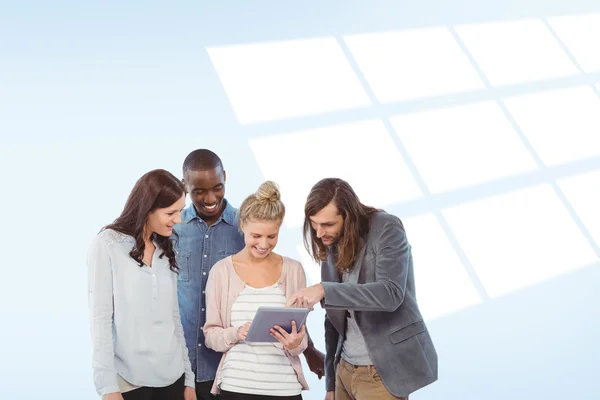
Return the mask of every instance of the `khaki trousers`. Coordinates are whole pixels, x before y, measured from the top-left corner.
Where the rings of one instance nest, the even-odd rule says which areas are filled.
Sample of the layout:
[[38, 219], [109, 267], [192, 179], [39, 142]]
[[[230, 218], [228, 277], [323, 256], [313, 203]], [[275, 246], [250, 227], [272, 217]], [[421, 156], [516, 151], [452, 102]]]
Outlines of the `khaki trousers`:
[[382, 382], [378, 373], [374, 365], [360, 366], [355, 366], [341, 359], [336, 371], [335, 400], [408, 400], [408, 397], [396, 397], [389, 393]]

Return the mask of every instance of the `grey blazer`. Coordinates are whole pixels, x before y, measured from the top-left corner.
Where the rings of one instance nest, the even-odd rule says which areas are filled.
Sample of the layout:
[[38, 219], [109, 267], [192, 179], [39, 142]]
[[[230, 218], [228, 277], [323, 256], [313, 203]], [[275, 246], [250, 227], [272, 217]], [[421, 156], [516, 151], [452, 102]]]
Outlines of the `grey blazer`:
[[327, 260], [322, 263], [322, 283], [325, 294], [322, 304], [326, 311], [325, 328], [326, 355], [325, 359], [326, 375], [326, 387], [328, 391], [335, 390], [335, 369], [340, 360], [342, 345], [345, 335], [347, 310], [354, 310], [356, 321], [364, 338], [371, 359], [388, 391], [395, 396], [403, 397], [437, 380], [437, 353], [417, 305], [411, 251], [403, 226], [398, 217], [379, 211], [370, 217], [370, 230], [362, 246], [353, 268], [359, 268], [358, 281], [341, 283], [339, 274], [335, 268], [336, 256], [330, 248]]

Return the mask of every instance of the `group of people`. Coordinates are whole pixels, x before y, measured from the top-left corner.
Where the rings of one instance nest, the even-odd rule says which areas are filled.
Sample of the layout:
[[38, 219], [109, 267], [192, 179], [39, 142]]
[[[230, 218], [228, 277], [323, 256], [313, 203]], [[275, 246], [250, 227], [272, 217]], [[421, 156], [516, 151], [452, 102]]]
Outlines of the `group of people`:
[[[93, 378], [97, 393], [105, 400], [199, 400], [302, 399], [301, 392], [308, 389], [300, 358], [303, 353], [310, 371], [325, 379], [327, 400], [348, 400], [408, 399], [409, 394], [437, 380], [437, 354], [417, 305], [411, 251], [402, 222], [395, 216], [361, 203], [349, 183], [337, 178], [326, 178], [313, 185], [305, 204], [304, 243], [311, 256], [321, 265], [322, 282], [307, 288], [304, 269], [298, 261], [274, 252], [285, 211], [277, 184], [267, 180], [236, 209], [225, 198], [226, 173], [219, 157], [208, 149], [192, 151], [183, 162], [183, 180], [162, 169], [149, 171], [136, 182], [119, 217], [101, 230], [93, 240], [88, 253], [88, 289], [93, 355]], [[270, 329], [274, 343], [257, 343], [244, 340], [259, 306], [312, 308], [318, 303], [325, 309], [325, 355], [316, 349], [304, 324], [299, 330], [294, 322], [290, 332], [276, 325]], [[186, 195], [192, 203], [186, 208]]]

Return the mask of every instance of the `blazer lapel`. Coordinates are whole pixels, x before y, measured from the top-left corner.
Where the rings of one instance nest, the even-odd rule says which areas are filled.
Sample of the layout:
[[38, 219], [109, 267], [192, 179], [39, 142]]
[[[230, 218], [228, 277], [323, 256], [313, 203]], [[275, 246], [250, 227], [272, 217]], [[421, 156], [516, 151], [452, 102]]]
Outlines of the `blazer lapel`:
[[359, 283], [359, 279], [362, 266], [364, 258], [366, 247], [365, 242], [362, 238], [360, 241], [360, 249], [357, 256], [354, 264], [352, 268], [352, 272], [349, 277], [348, 282], [355, 284]]

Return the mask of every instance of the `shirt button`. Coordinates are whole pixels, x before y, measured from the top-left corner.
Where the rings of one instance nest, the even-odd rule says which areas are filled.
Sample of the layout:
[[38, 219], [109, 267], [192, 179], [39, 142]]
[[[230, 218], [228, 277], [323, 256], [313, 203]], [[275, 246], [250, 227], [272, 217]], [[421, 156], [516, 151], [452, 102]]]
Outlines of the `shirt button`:
[[205, 294], [205, 291], [203, 289], [202, 294]]
[[204, 308], [201, 309], [204, 313], [205, 309]]
[[207, 256], [208, 255], [204, 254], [204, 258], [207, 258]]
[[206, 233], [205, 238], [208, 238], [210, 236], [207, 234]]
[[206, 274], [206, 272], [203, 272], [204, 277]]
[[202, 344], [198, 344], [198, 347], [202, 347]]

